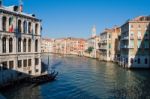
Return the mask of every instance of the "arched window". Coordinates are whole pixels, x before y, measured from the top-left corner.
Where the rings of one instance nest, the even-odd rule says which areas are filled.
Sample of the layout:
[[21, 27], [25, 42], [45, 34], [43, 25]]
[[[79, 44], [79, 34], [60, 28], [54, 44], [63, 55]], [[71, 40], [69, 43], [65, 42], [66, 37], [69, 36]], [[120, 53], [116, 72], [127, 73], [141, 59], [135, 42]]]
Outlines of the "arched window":
[[11, 24], [11, 20], [12, 20], [10, 16], [9, 21], [9, 27]]
[[28, 25], [28, 33], [31, 34], [31, 22], [29, 22]]
[[2, 27], [3, 31], [6, 31], [6, 27], [7, 19], [5, 16], [2, 18]]
[[35, 25], [35, 34], [38, 35], [38, 29], [39, 27], [37, 23]]
[[140, 58], [138, 58], [138, 64], [140, 64]]
[[38, 40], [35, 40], [35, 52], [38, 52]]
[[21, 38], [18, 38], [18, 52], [21, 52]]
[[9, 51], [10, 53], [13, 52], [13, 39], [11, 37], [9, 40]]
[[31, 52], [31, 39], [29, 39], [28, 42], [28, 52]]
[[26, 52], [26, 39], [24, 39], [23, 42], [23, 52]]
[[2, 40], [2, 52], [5, 53], [6, 53], [6, 37], [3, 37]]
[[23, 23], [23, 33], [27, 33], [27, 22], [25, 20]]
[[147, 58], [145, 58], [145, 64], [149, 63], [148, 62]]
[[22, 32], [21, 25], [21, 20], [18, 20], [18, 32], [21, 33]]

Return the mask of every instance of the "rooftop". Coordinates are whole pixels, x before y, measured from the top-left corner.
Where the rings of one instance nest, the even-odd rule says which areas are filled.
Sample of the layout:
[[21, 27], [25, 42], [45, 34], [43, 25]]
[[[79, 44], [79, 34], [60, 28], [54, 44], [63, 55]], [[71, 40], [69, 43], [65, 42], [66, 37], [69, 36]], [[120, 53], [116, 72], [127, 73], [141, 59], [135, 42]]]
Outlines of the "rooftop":
[[27, 17], [33, 19], [40, 21], [42, 20], [37, 19], [34, 14], [31, 14], [25, 13], [19, 10], [19, 6], [11, 5], [13, 6], [0, 6], [0, 12], [10, 13], [16, 15]]

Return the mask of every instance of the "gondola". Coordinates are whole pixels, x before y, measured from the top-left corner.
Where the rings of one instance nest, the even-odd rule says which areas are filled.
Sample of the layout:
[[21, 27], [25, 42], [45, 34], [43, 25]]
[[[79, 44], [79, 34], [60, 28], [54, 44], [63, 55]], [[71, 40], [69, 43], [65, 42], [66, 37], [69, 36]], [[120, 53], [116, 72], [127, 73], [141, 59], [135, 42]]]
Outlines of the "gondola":
[[29, 83], [36, 84], [40, 84], [49, 82], [54, 81], [56, 77], [58, 74], [58, 72], [53, 71], [53, 72], [49, 74], [39, 75], [41, 76], [36, 76], [28, 78], [27, 79], [26, 81]]

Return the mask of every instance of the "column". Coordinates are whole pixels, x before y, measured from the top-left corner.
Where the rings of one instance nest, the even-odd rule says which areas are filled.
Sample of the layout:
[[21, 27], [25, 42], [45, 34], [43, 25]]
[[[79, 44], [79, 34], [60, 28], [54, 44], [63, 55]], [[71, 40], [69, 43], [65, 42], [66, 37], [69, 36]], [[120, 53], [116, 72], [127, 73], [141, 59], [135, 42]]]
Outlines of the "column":
[[35, 23], [32, 23], [31, 27], [32, 25], [32, 32], [34, 36], [35, 34]]
[[10, 17], [6, 16], [6, 31], [9, 31], [9, 18]]
[[[0, 47], [1, 45], [0, 50], [0, 54], [2, 54], [2, 36], [0, 34]], [[0, 24], [0, 26], [1, 26], [1, 25]]]
[[0, 16], [0, 31], [2, 31], [2, 13]]
[[35, 51], [35, 40], [37, 39], [31, 39], [31, 52], [34, 53]]
[[16, 54], [17, 50], [17, 43], [16, 45], [17, 41], [15, 35], [13, 38], [13, 53]]
[[38, 72], [40, 75], [41, 71], [41, 67], [42, 69], [41, 62], [41, 53], [39, 56], [39, 61], [38, 70], [39, 70]]
[[23, 53], [23, 39], [25, 38], [21, 38], [21, 53]]
[[26, 53], [28, 53], [28, 40], [30, 39], [26, 38]]
[[38, 52], [41, 53], [41, 39], [39, 39], [38, 42]]
[[26, 34], [28, 34], [28, 29], [29, 25], [28, 27], [28, 21], [26, 21], [26, 25], [27, 23], [26, 28]]
[[32, 71], [32, 75], [35, 75], [35, 56], [33, 55], [31, 59], [32, 59], [32, 65], [31, 69]]

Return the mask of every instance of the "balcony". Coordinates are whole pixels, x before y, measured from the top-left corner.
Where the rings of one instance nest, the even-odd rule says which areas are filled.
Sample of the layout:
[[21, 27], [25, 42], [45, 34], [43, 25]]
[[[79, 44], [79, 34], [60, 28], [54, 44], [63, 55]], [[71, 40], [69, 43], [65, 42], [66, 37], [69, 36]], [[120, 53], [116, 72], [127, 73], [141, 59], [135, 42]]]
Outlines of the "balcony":
[[101, 40], [100, 43], [102, 44], [106, 44], [107, 42], [107, 40]]
[[121, 37], [121, 40], [128, 40], [130, 38], [127, 36], [123, 37]]
[[107, 47], [100, 47], [99, 50], [107, 50]]
[[145, 49], [149, 49], [149, 46], [144, 46]]
[[134, 49], [134, 45], [130, 45], [128, 48], [132, 49], [133, 47]]
[[126, 45], [123, 45], [120, 47], [124, 49], [127, 48], [129, 47]]
[[145, 36], [144, 39], [149, 40], [150, 38], [149, 36]]

